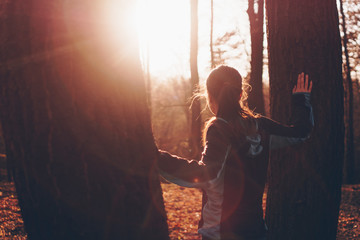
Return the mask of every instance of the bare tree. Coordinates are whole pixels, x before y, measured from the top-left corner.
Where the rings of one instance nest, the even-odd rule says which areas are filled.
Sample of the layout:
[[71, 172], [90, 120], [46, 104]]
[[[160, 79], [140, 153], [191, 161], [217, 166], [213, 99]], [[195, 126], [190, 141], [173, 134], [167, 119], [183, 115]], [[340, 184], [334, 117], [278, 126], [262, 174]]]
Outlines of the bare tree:
[[[198, 0], [190, 0], [191, 12], [191, 19], [190, 50], [190, 58], [191, 80], [191, 88], [194, 94], [198, 91], [199, 83], [198, 65], [197, 61], [198, 51]], [[190, 143], [191, 149], [193, 153], [193, 157], [198, 158], [200, 157], [201, 149], [201, 107], [199, 98], [194, 98], [191, 107], [191, 116]]]
[[150, 70], [150, 52], [149, 41], [147, 38], [146, 47], [146, 82], [147, 96], [148, 104], [150, 108], [150, 111], [152, 108], [152, 84]]
[[152, 122], [155, 139], [156, 137], [156, 142], [159, 148], [184, 157], [192, 157], [189, 141], [188, 129], [190, 124], [191, 119], [189, 109], [189, 99], [191, 98], [190, 83], [188, 78], [182, 77], [175, 78], [171, 78], [165, 83], [159, 83], [153, 87], [157, 94], [153, 96], [153, 113]]
[[210, 49], [211, 65], [211, 69], [215, 68], [216, 65], [215, 64], [214, 56], [213, 43], [213, 31], [214, 15], [214, 11], [213, 0], [211, 0], [211, 10], [210, 27]]
[[265, 113], [264, 103], [263, 86], [262, 82], [263, 66], [263, 36], [264, 0], [258, 0], [256, 1], [252, 0], [248, 0], [248, 8], [247, 12], [249, 17], [250, 28], [251, 44], [251, 67], [250, 78], [249, 82], [251, 89], [248, 93], [248, 105], [250, 109], [255, 109], [256, 112], [264, 115]]
[[151, 130], [150, 117], [146, 99], [146, 91], [138, 53], [136, 35], [128, 24], [127, 13], [133, 11], [133, 3], [122, 1], [117, 12], [122, 33], [118, 39], [114, 36], [103, 15], [108, 1], [51, 1], [30, 0], [1, 2], [0, 61], [1, 119], [4, 132], [7, 156], [12, 163], [12, 170], [26, 231], [30, 239], [169, 239], [161, 189], [155, 167], [157, 153]]
[[341, 43], [336, 1], [314, 1], [268, 0], [266, 4], [267, 8], [269, 63], [271, 112], [272, 117], [282, 122], [289, 122], [291, 90], [295, 83], [297, 74], [303, 71], [307, 72], [313, 82], [312, 104], [315, 116], [315, 127], [310, 139], [303, 144], [292, 148], [271, 152], [270, 170], [266, 215], [266, 220], [269, 227], [269, 238], [278, 240], [285, 239], [336, 239], [336, 235], [341, 192], [342, 171], [344, 147], [343, 142], [344, 137], [343, 106], [343, 92], [341, 58]]
[[344, 118], [345, 122], [345, 140], [344, 175], [344, 182], [349, 184], [354, 183], [355, 157], [354, 148], [354, 134], [353, 119], [354, 121], [353, 112], [353, 85], [351, 77], [351, 72], [349, 56], [348, 47], [348, 40], [347, 33], [346, 18], [344, 13], [343, 4], [343, 0], [339, 0], [340, 5], [341, 23], [343, 33], [342, 40], [345, 58], [344, 70], [345, 76], [344, 82], [345, 94], [345, 102], [344, 106], [345, 114]]

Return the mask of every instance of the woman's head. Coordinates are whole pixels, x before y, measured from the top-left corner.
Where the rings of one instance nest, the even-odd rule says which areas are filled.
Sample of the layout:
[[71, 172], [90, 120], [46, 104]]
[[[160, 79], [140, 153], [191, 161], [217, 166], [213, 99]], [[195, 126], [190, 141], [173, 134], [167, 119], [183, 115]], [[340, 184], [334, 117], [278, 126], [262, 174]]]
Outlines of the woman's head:
[[230, 120], [242, 113], [242, 109], [239, 102], [242, 94], [242, 78], [239, 72], [235, 69], [231, 67], [222, 65], [212, 71], [209, 75], [206, 83], [208, 98], [208, 103], [211, 110], [216, 116], [224, 118]]
[[[240, 105], [240, 101], [243, 95], [242, 84], [242, 78], [239, 72], [231, 67], [222, 65], [211, 71], [207, 79], [206, 84], [208, 99], [208, 104], [211, 110], [215, 115], [228, 121], [231, 125], [236, 133], [240, 133], [244, 135], [250, 135], [258, 131], [254, 120], [258, 117], [252, 113], [248, 108]], [[204, 130], [203, 141], [205, 145], [207, 130], [215, 119], [216, 118], [209, 120]]]

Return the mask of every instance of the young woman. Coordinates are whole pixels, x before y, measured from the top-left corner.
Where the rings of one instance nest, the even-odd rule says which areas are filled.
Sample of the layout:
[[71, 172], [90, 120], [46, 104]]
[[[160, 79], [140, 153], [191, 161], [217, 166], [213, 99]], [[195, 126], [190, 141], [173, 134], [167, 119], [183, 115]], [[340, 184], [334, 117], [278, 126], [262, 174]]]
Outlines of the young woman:
[[204, 150], [200, 161], [189, 160], [172, 155], [160, 150], [158, 165], [160, 173], [166, 179], [181, 186], [202, 188], [206, 194], [206, 201], [202, 209], [202, 219], [198, 231], [204, 239], [239, 240], [252, 239], [261, 240], [266, 239], [266, 226], [263, 219], [262, 200], [267, 172], [269, 150], [297, 143], [303, 141], [308, 137], [313, 125], [312, 109], [310, 103], [310, 95], [312, 84], [304, 73], [298, 75], [297, 85], [292, 89], [292, 119], [293, 125], [289, 126], [280, 124], [268, 118], [253, 113], [239, 103], [242, 96], [242, 77], [236, 69], [226, 66], [220, 66], [211, 72], [206, 82], [208, 98], [208, 105], [215, 116], [207, 125], [205, 132]]

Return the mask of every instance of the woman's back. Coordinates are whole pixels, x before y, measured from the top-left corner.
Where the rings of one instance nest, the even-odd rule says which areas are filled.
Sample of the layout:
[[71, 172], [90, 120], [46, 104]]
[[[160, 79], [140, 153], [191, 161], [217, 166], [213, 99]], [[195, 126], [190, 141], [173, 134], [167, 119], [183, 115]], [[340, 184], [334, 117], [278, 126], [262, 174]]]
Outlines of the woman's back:
[[242, 95], [240, 74], [233, 68], [222, 66], [211, 72], [207, 81], [208, 98], [210, 108], [216, 116], [206, 129], [205, 146], [200, 161], [185, 159], [162, 151], [158, 163], [160, 173], [168, 180], [179, 185], [187, 187], [196, 187], [204, 189], [208, 198], [203, 206], [202, 215], [202, 224], [198, 231], [207, 239], [258, 239], [265, 239], [266, 233], [266, 227], [263, 220], [262, 197], [266, 180], [269, 153], [270, 149], [297, 143], [306, 139], [311, 131], [313, 124], [312, 112], [310, 102], [311, 82], [308, 86], [308, 77], [305, 82], [304, 74], [299, 75], [297, 84], [293, 91], [292, 121], [294, 126], [283, 125], [265, 117], [253, 115], [251, 112], [240, 106], [239, 101]]
[[[220, 228], [222, 239], [236, 239], [240, 236], [257, 237], [263, 236], [266, 229], [263, 220], [262, 199], [266, 178], [268, 158], [268, 135], [264, 132], [259, 131], [258, 127], [255, 125], [255, 131], [242, 128], [244, 119], [239, 116], [236, 122], [230, 123], [223, 119], [219, 118], [212, 122], [208, 134], [208, 141], [225, 142], [228, 144], [230, 150], [225, 161], [223, 172], [223, 179], [222, 198]], [[224, 151], [219, 148], [225, 148], [220, 144], [216, 144], [219, 153]], [[213, 193], [207, 196], [208, 201], [212, 201]], [[207, 164], [209, 160], [205, 158], [203, 163]], [[253, 123], [257, 125], [254, 118]], [[207, 194], [210, 192], [205, 189]], [[204, 210], [207, 207], [205, 203]], [[204, 217], [206, 222], [206, 215]]]

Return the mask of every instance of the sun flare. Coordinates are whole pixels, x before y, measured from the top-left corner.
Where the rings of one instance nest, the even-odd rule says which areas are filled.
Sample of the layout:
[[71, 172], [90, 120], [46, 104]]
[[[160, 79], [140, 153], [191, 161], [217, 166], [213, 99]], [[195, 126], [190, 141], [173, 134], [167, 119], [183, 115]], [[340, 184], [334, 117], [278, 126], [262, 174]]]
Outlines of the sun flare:
[[173, 49], [184, 49], [185, 55], [189, 45], [190, 17], [190, 7], [188, 1], [178, 0], [155, 0], [151, 1], [145, 0], [138, 0], [138, 3], [136, 17], [136, 22], [140, 44], [140, 48], [142, 52], [142, 61], [146, 63], [148, 58], [153, 71], [162, 70], [169, 62], [173, 62], [173, 58], [177, 57]]
[[123, 8], [122, 1], [116, 0], [105, 0], [102, 6], [102, 15], [100, 18], [104, 22], [102, 31], [108, 40], [110, 47], [116, 48], [116, 43], [118, 44], [127, 32], [136, 30], [140, 52], [140, 57], [145, 69], [150, 69], [151, 73], [155, 72], [159, 75], [167, 74], [165, 72], [174, 72], [174, 68], [179, 68], [180, 62], [184, 62], [184, 56], [189, 54], [190, 14], [190, 2], [181, 0], [137, 0], [136, 4], [132, 3], [126, 4], [127, 9]]
[[[186, 78], [190, 78], [190, 68], [189, 64], [190, 52], [190, 1], [178, 0], [146, 0], [128, 1], [130, 8], [124, 10], [123, 2], [118, 0], [103, 0], [107, 3], [102, 5], [106, 8], [103, 16], [107, 22], [106, 26], [108, 30], [106, 35], [108, 39], [115, 38], [110, 45], [119, 44], [127, 28], [133, 33], [136, 31], [138, 41], [132, 42], [139, 46], [141, 59], [145, 73], [150, 73], [151, 77], [154, 81], [165, 81], [175, 77], [182, 76]], [[213, 37], [214, 41], [228, 32], [236, 31], [238, 39], [245, 39], [247, 48], [249, 46], [248, 19], [246, 12], [247, 5], [242, 1], [230, 0], [225, 3], [222, 1], [214, 1], [215, 16]], [[209, 50], [210, 26], [210, 1], [199, 1], [198, 12], [198, 64], [200, 77], [204, 78], [208, 73], [210, 69], [210, 54]], [[247, 57], [244, 53], [250, 49], [243, 50], [239, 48], [240, 54], [231, 50], [227, 56], [230, 59], [226, 63], [238, 68], [242, 74], [246, 74], [249, 66]]]

